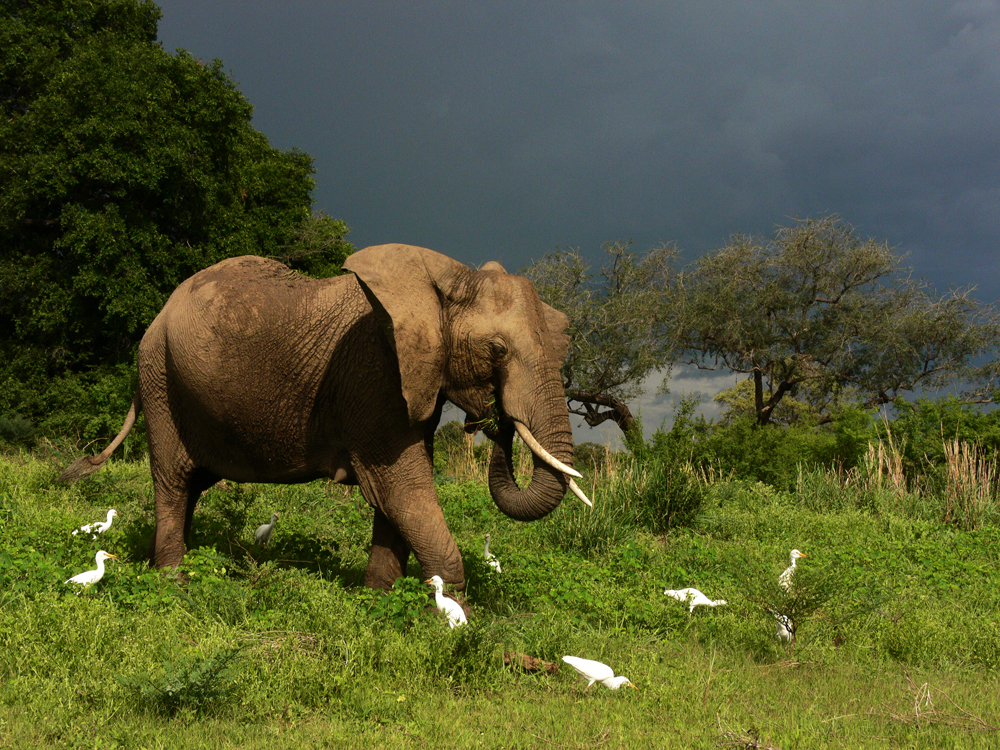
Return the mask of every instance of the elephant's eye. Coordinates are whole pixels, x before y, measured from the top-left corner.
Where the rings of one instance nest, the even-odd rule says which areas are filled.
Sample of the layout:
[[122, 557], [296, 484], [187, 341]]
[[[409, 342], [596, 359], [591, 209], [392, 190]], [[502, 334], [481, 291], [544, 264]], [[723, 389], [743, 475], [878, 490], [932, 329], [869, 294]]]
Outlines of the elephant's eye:
[[495, 361], [500, 361], [506, 357], [508, 350], [507, 345], [503, 338], [499, 337], [496, 337], [489, 340], [488, 346]]

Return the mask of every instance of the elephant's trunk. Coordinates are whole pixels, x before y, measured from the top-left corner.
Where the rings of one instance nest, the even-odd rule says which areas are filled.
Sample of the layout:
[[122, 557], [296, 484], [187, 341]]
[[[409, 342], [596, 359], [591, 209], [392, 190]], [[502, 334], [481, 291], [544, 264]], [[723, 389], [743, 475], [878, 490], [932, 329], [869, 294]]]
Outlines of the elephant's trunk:
[[[528, 425], [510, 420], [504, 422], [496, 436], [489, 469], [489, 485], [492, 497], [499, 509], [511, 518], [524, 521], [536, 520], [550, 513], [560, 502], [570, 484], [573, 475], [579, 476], [570, 466], [572, 459], [572, 439], [567, 415], [557, 419], [555, 428], [541, 429], [534, 436]], [[512, 442], [515, 428], [524, 436], [526, 444], [532, 449], [533, 465], [531, 482], [524, 488], [518, 487], [514, 476]]]

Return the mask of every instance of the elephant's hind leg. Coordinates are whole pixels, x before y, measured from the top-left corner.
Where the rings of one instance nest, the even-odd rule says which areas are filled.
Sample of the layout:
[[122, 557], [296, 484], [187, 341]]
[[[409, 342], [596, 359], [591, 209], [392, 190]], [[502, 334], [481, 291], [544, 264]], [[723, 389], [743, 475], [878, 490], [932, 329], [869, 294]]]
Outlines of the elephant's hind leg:
[[196, 502], [204, 490], [212, 486], [219, 478], [212, 473], [201, 468], [179, 471], [171, 478], [154, 477], [154, 492], [156, 524], [148, 555], [151, 561], [157, 568], [177, 566], [182, 562], [190, 536]]

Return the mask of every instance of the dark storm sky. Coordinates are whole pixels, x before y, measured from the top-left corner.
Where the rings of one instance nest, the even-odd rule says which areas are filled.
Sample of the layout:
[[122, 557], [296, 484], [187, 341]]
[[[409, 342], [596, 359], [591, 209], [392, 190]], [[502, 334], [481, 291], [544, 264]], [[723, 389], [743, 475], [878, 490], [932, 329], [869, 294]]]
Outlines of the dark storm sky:
[[300, 147], [316, 160], [315, 208], [347, 221], [356, 247], [398, 241], [429, 247], [473, 265], [495, 258], [514, 271], [560, 246], [579, 247], [598, 264], [603, 241], [632, 238], [638, 251], [673, 241], [690, 257], [720, 247], [735, 232], [771, 235], [776, 226], [836, 212], [863, 235], [890, 242], [937, 289], [975, 284], [983, 302], [1000, 299], [1000, 8], [996, 1], [851, 2], [565, 2], [307, 2], [295, 0], [161, 0], [160, 39], [168, 52], [180, 47], [205, 60], [219, 58], [255, 109], [254, 124], [278, 148]]

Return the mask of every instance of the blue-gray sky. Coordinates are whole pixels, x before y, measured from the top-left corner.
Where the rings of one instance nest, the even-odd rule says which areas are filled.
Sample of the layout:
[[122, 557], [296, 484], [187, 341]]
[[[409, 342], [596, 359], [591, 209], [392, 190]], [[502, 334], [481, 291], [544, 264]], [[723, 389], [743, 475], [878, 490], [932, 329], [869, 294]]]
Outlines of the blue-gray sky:
[[288, 0], [161, 0], [160, 40], [169, 52], [182, 47], [201, 59], [219, 58], [255, 109], [254, 124], [278, 148], [300, 147], [316, 160], [315, 208], [347, 222], [356, 247], [398, 241], [429, 247], [473, 265], [497, 258], [513, 271], [559, 247], [578, 247], [597, 264], [603, 241], [632, 238], [638, 251], [672, 241], [689, 257], [720, 247], [733, 232], [767, 235], [796, 219], [837, 213], [863, 235], [890, 242], [938, 290], [975, 284], [983, 301], [1000, 299], [1000, 8], [995, 0], [888, 2], [840, 0], [809, 2], [520, 2], [336, 2]]

